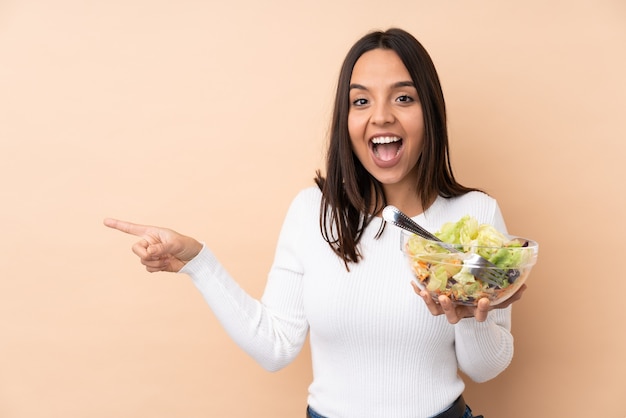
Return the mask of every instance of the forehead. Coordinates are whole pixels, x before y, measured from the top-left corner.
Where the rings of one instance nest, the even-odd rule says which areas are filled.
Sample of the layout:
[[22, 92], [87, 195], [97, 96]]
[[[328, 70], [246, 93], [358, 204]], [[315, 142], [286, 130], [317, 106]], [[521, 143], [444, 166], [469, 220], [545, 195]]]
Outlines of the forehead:
[[398, 81], [410, 81], [411, 79], [409, 72], [396, 52], [388, 49], [374, 49], [363, 54], [356, 62], [354, 66], [351, 78], [351, 83], [356, 83], [365, 85], [370, 84], [379, 84], [386, 81], [386, 84], [392, 84]]

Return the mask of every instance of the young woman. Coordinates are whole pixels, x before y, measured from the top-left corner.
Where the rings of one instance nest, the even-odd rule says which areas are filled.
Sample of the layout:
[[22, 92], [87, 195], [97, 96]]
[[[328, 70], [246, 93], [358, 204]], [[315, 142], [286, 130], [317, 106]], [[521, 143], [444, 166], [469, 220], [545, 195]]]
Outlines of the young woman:
[[395, 205], [431, 231], [468, 214], [505, 232], [506, 228], [496, 201], [482, 192], [460, 185], [454, 178], [449, 160], [445, 105], [436, 70], [426, 50], [411, 34], [399, 29], [368, 33], [350, 49], [342, 66], [338, 82], [325, 175], [317, 172], [316, 185], [301, 191], [293, 201], [285, 218], [264, 294], [259, 302], [242, 290], [206, 246], [192, 238], [167, 229], [107, 219], [105, 225], [142, 238], [132, 248], [148, 270], [187, 273], [232, 338], [261, 365], [272, 372], [286, 366], [298, 355], [309, 332], [312, 356], [313, 380], [309, 389], [307, 417], [364, 418], [473, 417], [463, 398], [464, 381], [458, 376], [459, 369], [478, 383], [494, 378], [507, 367], [513, 357], [510, 304], [521, 297], [524, 287], [503, 305], [493, 307], [484, 299], [475, 307], [456, 306], [445, 296], [434, 302], [425, 292], [418, 297], [410, 289], [412, 275], [399, 248], [400, 230], [386, 226], [379, 214], [387, 204]]

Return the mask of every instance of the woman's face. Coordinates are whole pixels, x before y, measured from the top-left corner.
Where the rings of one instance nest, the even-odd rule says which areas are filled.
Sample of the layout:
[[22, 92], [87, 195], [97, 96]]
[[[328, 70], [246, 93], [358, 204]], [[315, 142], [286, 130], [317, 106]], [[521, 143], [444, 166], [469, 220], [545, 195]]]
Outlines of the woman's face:
[[348, 116], [348, 128], [353, 150], [357, 157], [368, 172], [384, 185], [385, 190], [416, 191], [417, 176], [414, 171], [422, 150], [424, 130], [422, 109], [416, 89], [406, 68], [397, 54], [393, 50], [375, 49], [363, 54], [357, 61], [354, 66], [350, 84], [350, 108]]

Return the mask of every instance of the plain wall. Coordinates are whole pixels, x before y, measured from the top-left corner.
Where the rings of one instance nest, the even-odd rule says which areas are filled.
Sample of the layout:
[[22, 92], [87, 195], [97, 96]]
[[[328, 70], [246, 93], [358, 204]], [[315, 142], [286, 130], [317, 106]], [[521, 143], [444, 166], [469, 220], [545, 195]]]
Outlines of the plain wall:
[[515, 359], [498, 378], [483, 384], [468, 383], [466, 396], [474, 410], [490, 418], [553, 417], [625, 418], [626, 346], [624, 261], [626, 153], [626, 4], [623, 0], [525, 1], [322, 1], [4, 0], [0, 4], [0, 418], [89, 417], [303, 417], [311, 371], [308, 347], [288, 368], [274, 374], [262, 370], [228, 338], [186, 275], [147, 274], [129, 249], [135, 239], [105, 228], [101, 220], [108, 216], [172, 228], [206, 242], [247, 291], [261, 296], [284, 212], [298, 190], [311, 185], [315, 170], [321, 168], [338, 67], [351, 43], [370, 30], [399, 26], [411, 31], [430, 52], [438, 68], [448, 104], [453, 164], [460, 182], [485, 189], [500, 201], [510, 232], [539, 241], [540, 256], [523, 299], [514, 308]]

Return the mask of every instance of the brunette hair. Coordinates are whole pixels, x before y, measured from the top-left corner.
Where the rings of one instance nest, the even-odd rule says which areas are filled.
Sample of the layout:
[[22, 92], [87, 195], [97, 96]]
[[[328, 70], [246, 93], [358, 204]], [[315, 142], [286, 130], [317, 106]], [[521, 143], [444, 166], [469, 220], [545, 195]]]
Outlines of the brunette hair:
[[[387, 203], [382, 185], [365, 169], [353, 152], [348, 129], [348, 114], [350, 109], [349, 88], [354, 65], [363, 54], [374, 49], [384, 49], [396, 52], [408, 71], [419, 95], [424, 121], [423, 149], [417, 164], [418, 168], [417, 190], [423, 209], [427, 208], [437, 196], [448, 197], [458, 196], [477, 189], [468, 188], [458, 183], [453, 176], [449, 155], [445, 103], [439, 79], [434, 65], [427, 51], [417, 39], [402, 29], [392, 28], [386, 31], [377, 31], [366, 34], [354, 44], [348, 52], [340, 70], [330, 131], [326, 163], [326, 178], [317, 170], [315, 180], [322, 193], [320, 224], [322, 234], [335, 253], [343, 259], [347, 269], [350, 262], [357, 263], [362, 257], [358, 245], [363, 231], [372, 220], [371, 216], [379, 213]], [[384, 221], [377, 236], [384, 232]]]

